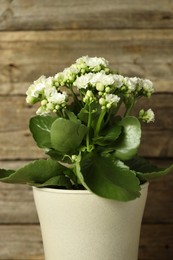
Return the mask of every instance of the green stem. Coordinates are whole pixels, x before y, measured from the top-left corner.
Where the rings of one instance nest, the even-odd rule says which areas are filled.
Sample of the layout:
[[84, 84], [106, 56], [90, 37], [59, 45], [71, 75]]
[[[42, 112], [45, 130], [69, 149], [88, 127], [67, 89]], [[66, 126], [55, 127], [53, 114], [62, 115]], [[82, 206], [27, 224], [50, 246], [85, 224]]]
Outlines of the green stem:
[[114, 113], [114, 115], [116, 115], [122, 103], [122, 98], [117, 105], [118, 106], [114, 109], [112, 110], [111, 108], [110, 110], [104, 125], [105, 126], [109, 123], [111, 115]]
[[99, 133], [101, 126], [103, 120], [106, 113], [106, 110], [102, 110], [99, 116], [96, 127], [95, 133], [95, 137], [97, 137]]
[[90, 151], [90, 135], [91, 121], [91, 106], [89, 103], [89, 109], [88, 113], [89, 111], [88, 120], [87, 126], [88, 130], [86, 138], [86, 141], [87, 151]]
[[126, 112], [125, 110], [124, 117], [125, 117], [129, 116], [135, 104], [135, 100], [136, 101], [134, 97], [133, 102], [132, 100], [129, 106], [128, 105], [126, 110]]

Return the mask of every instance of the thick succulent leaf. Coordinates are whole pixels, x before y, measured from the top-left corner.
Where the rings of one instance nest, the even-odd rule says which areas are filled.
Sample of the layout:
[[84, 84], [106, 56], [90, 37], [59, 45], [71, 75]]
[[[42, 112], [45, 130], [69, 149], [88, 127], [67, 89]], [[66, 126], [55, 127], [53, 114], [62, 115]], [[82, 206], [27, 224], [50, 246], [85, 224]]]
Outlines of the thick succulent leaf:
[[78, 123], [79, 122], [80, 124], [80, 121], [74, 113], [66, 109], [65, 112], [67, 115], [70, 121], [72, 121]]
[[123, 160], [128, 160], [132, 158], [136, 155], [137, 151], [138, 148], [140, 144], [141, 134], [141, 127], [140, 123], [138, 119], [134, 117], [124, 117], [119, 124], [122, 126], [123, 126], [123, 133], [119, 138], [115, 147], [116, 151], [115, 152], [115, 156], [120, 159]]
[[12, 170], [0, 169], [0, 180], [4, 178], [6, 178], [15, 172], [16, 171]]
[[103, 136], [100, 136], [93, 139], [93, 142], [96, 144], [103, 146], [113, 142], [120, 136], [122, 127], [119, 125], [115, 125], [113, 126], [106, 131]]
[[77, 148], [78, 148], [82, 141], [87, 131], [87, 127], [79, 122], [74, 122], [66, 119], [60, 118], [59, 118], [52, 124], [51, 131], [51, 143], [53, 148], [58, 151], [64, 154], [68, 153], [75, 150]]
[[149, 181], [153, 179], [156, 179], [167, 174], [171, 172], [173, 172], [173, 165], [172, 165], [167, 168], [158, 168], [158, 167], [153, 165], [145, 159], [140, 157], [135, 156], [131, 161], [126, 162], [128, 166], [129, 166], [131, 170], [135, 171], [138, 177], [142, 180]]
[[127, 201], [132, 200], [140, 196], [140, 187], [138, 178], [135, 175], [133, 171], [130, 171], [129, 167], [125, 166], [122, 162], [111, 157], [102, 157], [97, 154], [93, 153], [81, 159], [81, 167], [76, 169], [79, 171], [78, 176], [80, 176], [81, 181], [84, 187], [88, 187], [91, 191], [100, 196], [106, 198], [113, 199], [121, 201]]
[[54, 188], [59, 187], [64, 187], [68, 189], [71, 189], [72, 188], [72, 184], [69, 178], [68, 178], [64, 175], [58, 175], [60, 176], [55, 176], [44, 182], [45, 183], [34, 185], [41, 188], [42, 187], [50, 187]]
[[47, 116], [35, 116], [30, 119], [30, 122], [29, 127], [33, 137], [36, 142], [38, 146], [38, 147], [43, 148], [51, 148], [50, 131], [51, 126], [53, 122], [57, 119], [57, 117]]
[[48, 150], [47, 149], [46, 154], [52, 158], [53, 159], [58, 160], [62, 160], [63, 157], [61, 153], [57, 151], [52, 148]]
[[88, 117], [89, 113], [87, 109], [85, 108], [87, 107], [85, 107], [81, 109], [78, 115], [78, 118], [83, 122], [84, 122], [86, 125], [88, 121]]
[[46, 182], [53, 177], [58, 176], [63, 174], [64, 169], [65, 168], [56, 161], [49, 159], [47, 160], [38, 160], [31, 163], [23, 167], [16, 171], [7, 171], [6, 175], [5, 173], [4, 175], [4, 170], [0, 170], [0, 181], [8, 183], [17, 183], [34, 185], [37, 184], [42, 184]]

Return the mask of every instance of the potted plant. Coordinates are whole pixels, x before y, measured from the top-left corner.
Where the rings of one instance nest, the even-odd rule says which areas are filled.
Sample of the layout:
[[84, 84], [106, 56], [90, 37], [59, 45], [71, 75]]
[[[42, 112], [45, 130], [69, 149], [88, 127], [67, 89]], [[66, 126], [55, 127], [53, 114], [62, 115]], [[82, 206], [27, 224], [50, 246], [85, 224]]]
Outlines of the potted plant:
[[143, 212], [147, 195], [148, 181], [165, 175], [173, 169], [173, 165], [166, 169], [160, 169], [138, 156], [138, 150], [141, 138], [141, 120], [148, 123], [154, 121], [154, 113], [150, 108], [146, 111], [140, 109], [138, 117], [132, 116], [132, 110], [141, 97], [149, 97], [155, 92], [151, 80], [134, 77], [130, 78], [119, 74], [110, 68], [107, 61], [103, 58], [83, 56], [68, 68], [52, 77], [42, 76], [31, 85], [27, 91], [26, 103], [33, 104], [38, 103], [37, 115], [31, 118], [29, 125], [32, 135], [38, 146], [44, 150], [48, 158], [37, 160], [17, 170], [0, 169], [0, 182], [28, 184], [33, 186], [34, 195], [41, 226], [46, 260], [75, 260], [79, 259], [86, 260], [103, 260], [107, 259], [130, 260], [137, 259], [140, 229]]

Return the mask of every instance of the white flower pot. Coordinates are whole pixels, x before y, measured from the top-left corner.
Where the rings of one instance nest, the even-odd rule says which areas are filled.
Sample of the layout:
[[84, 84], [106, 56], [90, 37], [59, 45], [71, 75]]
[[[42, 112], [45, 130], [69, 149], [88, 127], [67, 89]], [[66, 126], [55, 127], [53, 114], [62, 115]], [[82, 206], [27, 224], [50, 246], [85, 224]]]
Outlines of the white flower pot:
[[142, 185], [141, 197], [133, 201], [127, 202], [119, 202], [99, 197], [87, 191], [61, 190], [46, 188], [37, 188], [33, 187], [34, 197], [40, 222], [43, 240], [45, 256], [45, 260], [137, 260], [138, 256], [138, 251], [141, 223], [147, 195], [148, 187], [148, 183]]

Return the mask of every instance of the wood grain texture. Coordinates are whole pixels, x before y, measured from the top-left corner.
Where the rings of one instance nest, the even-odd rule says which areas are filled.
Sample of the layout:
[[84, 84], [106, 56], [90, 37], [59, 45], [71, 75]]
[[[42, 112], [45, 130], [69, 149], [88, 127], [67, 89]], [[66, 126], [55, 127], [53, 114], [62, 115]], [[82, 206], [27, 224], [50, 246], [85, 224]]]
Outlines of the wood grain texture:
[[11, 95], [24, 94], [32, 81], [36, 79], [41, 75], [53, 75], [59, 71], [61, 71], [66, 67], [74, 63], [77, 58], [84, 55], [97, 56], [103, 56], [110, 61], [110, 66], [124, 75], [133, 76], [145, 77], [153, 80], [157, 92], [173, 92], [172, 84], [173, 80], [173, 30], [131, 30], [93, 30], [57, 31], [5, 32], [0, 32], [0, 68], [1, 72], [0, 77], [0, 95]]
[[37, 225], [13, 225], [7, 226], [9, 225], [3, 225], [5, 226], [0, 226], [0, 259], [3, 260], [35, 260], [43, 260], [43, 251], [42, 240], [40, 231], [40, 227]]
[[[78, 57], [86, 55], [93, 56], [103, 56], [110, 61], [111, 67], [123, 74], [129, 76], [137, 76], [151, 79], [154, 83], [157, 94], [143, 106], [147, 108], [152, 107], [156, 114], [156, 124], [145, 125], [142, 140], [141, 154], [157, 158], [154, 162], [161, 166], [170, 165], [173, 161], [173, 23], [173, 1], [167, 0], [152, 1], [148, 0], [122, 0], [91, 0], [62, 0], [43, 0], [0, 0], [0, 146], [0, 168], [17, 168], [28, 163], [31, 159], [44, 158], [44, 153], [37, 147], [28, 130], [28, 123], [30, 116], [35, 114], [35, 109], [26, 105], [24, 95], [31, 82], [43, 74], [47, 76], [52, 75], [72, 64]], [[20, 185], [13, 185], [0, 183], [0, 260], [43, 260], [43, 251], [41, 235], [31, 187]], [[139, 254], [139, 260], [173, 260], [173, 174], [169, 175], [150, 183], [147, 202], [143, 220]], [[137, 106], [136, 113], [141, 107]]]
[[122, 2], [118, 0], [110, 0], [106, 1], [102, 0], [87, 1], [71, 0], [72, 1], [64, 0], [63, 2], [59, 0], [55, 1], [53, 0], [45, 1], [39, 0], [35, 1], [21, 0], [1, 0], [0, 7], [0, 30], [20, 30], [25, 28], [25, 30], [40, 29], [48, 30], [49, 29], [81, 29], [88, 28], [86, 29], [122, 28], [173, 28], [173, 5], [172, 1], [166, 0], [156, 0], [158, 2], [146, 0], [136, 1], [138, 0], [130, 1], [126, 0]]
[[171, 225], [143, 225], [142, 228], [141, 232], [141, 236], [139, 252], [139, 260], [167, 260], [172, 260], [173, 254], [173, 226]]
[[[0, 232], [2, 239], [0, 239], [0, 260], [43, 260], [43, 249], [40, 228], [38, 225], [24, 225], [20, 226], [16, 225], [5, 225], [0, 227]], [[144, 260], [148, 259], [153, 260], [172, 260], [173, 250], [173, 225], [164, 226], [162, 225], [152, 225], [148, 226], [143, 224], [141, 232], [141, 237], [139, 251], [139, 260]]]
[[36, 211], [32, 192], [32, 188], [28, 186], [22, 185], [4, 184], [0, 183], [0, 206], [1, 210], [0, 215], [0, 224], [24, 224], [22, 223], [29, 224], [38, 223], [38, 219]]

